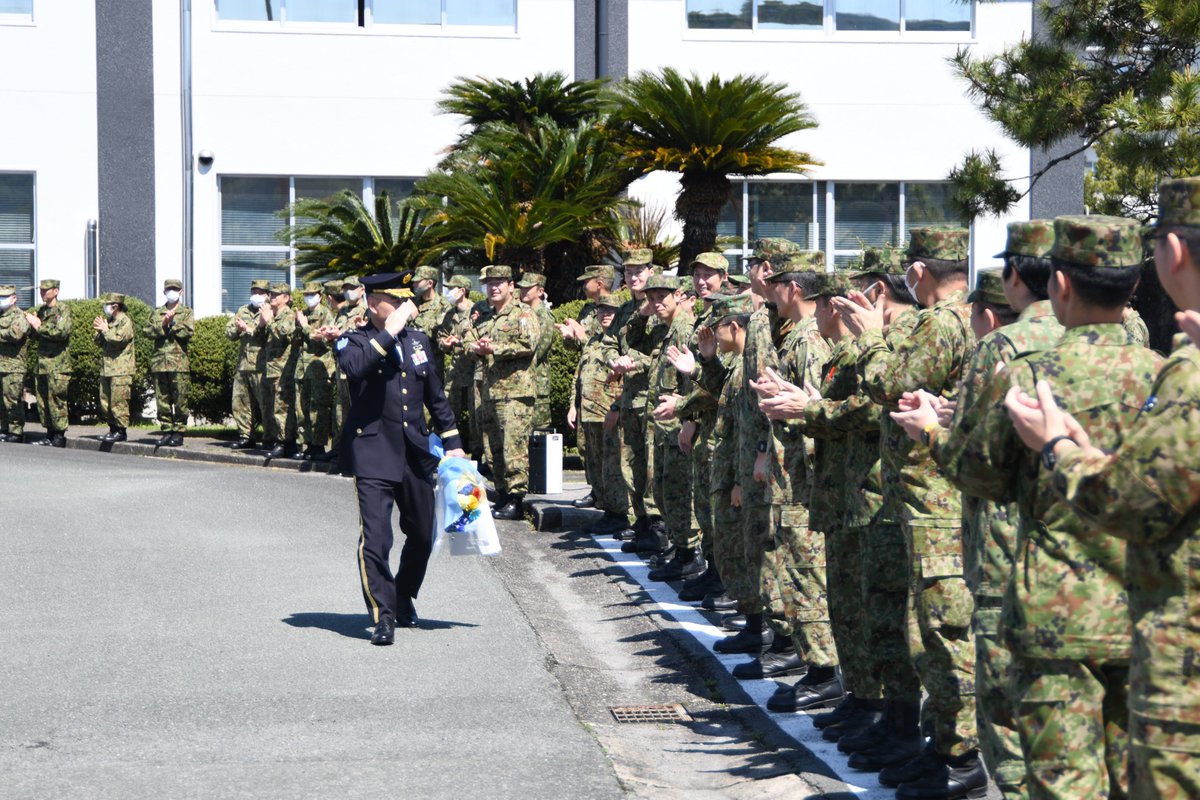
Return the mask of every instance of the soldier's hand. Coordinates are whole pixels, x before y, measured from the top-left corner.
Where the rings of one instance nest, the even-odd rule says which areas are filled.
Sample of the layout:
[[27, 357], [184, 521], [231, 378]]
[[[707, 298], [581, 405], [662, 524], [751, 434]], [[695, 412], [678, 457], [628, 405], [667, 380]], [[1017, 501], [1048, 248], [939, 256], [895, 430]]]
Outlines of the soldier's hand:
[[634, 368], [634, 364], [632, 358], [626, 355], [613, 360], [608, 363], [611, 370], [619, 375], [623, 375], [628, 373]]
[[459, 337], [455, 335], [449, 335], [441, 339], [441, 346], [445, 349], [449, 349], [456, 345], [459, 341]]
[[259, 307], [260, 325], [269, 323], [273, 320], [275, 315], [274, 308], [268, 303], [264, 303]]
[[925, 392], [905, 392], [899, 402], [900, 411], [890, 412], [891, 418], [904, 429], [905, 433], [914, 441], [921, 442], [922, 434], [926, 429], [939, 428], [937, 413], [933, 405], [930, 401], [930, 395]]
[[698, 425], [695, 421], [689, 420], [681, 426], [677, 438], [678, 444], [682, 452], [686, 454], [691, 453], [693, 449], [694, 443], [698, 430]]
[[26, 312], [24, 316], [29, 325], [35, 330], [39, 329], [42, 323], [41, 319], [35, 314], [28, 312]]
[[369, 318], [365, 315], [361, 315], [354, 320], [355, 327], [360, 328], [366, 327], [369, 322]]
[[97, 316], [93, 321], [93, 327], [96, 331], [103, 332], [107, 332], [109, 326], [107, 322], [103, 317]]
[[235, 324], [240, 333], [247, 333], [250, 329], [249, 325], [241, 318], [235, 318]]
[[715, 356], [717, 348], [717, 342], [714, 329], [707, 326], [703, 326], [697, 330], [697, 346], [702, 358], [706, 360], [712, 359]]
[[572, 430], [576, 430], [577, 408], [573, 405], [568, 409], [566, 420], [569, 428]]
[[767, 471], [768, 453], [759, 452], [755, 459], [753, 469], [753, 479], [759, 483], [765, 483], [767, 480]]
[[449, 450], [445, 451], [445, 457], [454, 458], [466, 458], [467, 456], [466, 452], [461, 448], [456, 448]]
[[686, 345], [677, 346], [673, 345], [667, 348], [666, 354], [667, 358], [680, 374], [687, 376], [693, 375], [696, 370], [696, 362], [694, 357]]
[[610, 410], [605, 416], [603, 423], [603, 429], [606, 431], [612, 431], [616, 429], [619, 421], [619, 411], [614, 411]]
[[653, 417], [657, 420], [662, 421], [670, 420], [675, 418], [677, 414], [677, 405], [684, 398], [678, 394], [664, 394], [659, 396], [659, 403], [652, 412]]
[[384, 324], [385, 331], [394, 336], [398, 335], [404, 328], [409, 320], [416, 315], [417, 311], [415, 304], [410, 300], [405, 300], [402, 304], [393, 310], [388, 316]]
[[735, 484], [732, 489], [730, 495], [730, 503], [731, 507], [740, 508], [742, 505], [742, 489], [740, 484]]
[[1024, 443], [1033, 450], [1041, 451], [1050, 440], [1062, 436], [1071, 437], [1080, 448], [1091, 448], [1090, 437], [1075, 418], [1060, 409], [1054, 397], [1051, 385], [1046, 380], [1038, 380], [1037, 385], [1037, 398], [1031, 397], [1014, 384], [1006, 395], [1005, 404], [1016, 431]]
[[308, 320], [306, 315], [300, 310], [295, 310], [295, 316], [297, 324], [304, 328], [308, 328]]
[[884, 326], [884, 311], [885, 299], [882, 295], [872, 302], [861, 292], [853, 291], [845, 298], [834, 297], [832, 300], [848, 330], [855, 336], [859, 336], [867, 330], [882, 330]]
[[472, 349], [475, 354], [481, 356], [485, 356], [494, 352], [494, 350], [491, 339], [488, 337], [482, 337], [473, 344]]

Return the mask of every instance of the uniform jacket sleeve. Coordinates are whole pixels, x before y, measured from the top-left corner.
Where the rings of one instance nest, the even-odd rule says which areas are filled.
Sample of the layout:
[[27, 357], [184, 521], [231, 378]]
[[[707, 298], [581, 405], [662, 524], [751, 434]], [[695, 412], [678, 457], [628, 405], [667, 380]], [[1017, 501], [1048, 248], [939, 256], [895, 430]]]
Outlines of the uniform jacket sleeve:
[[64, 342], [69, 340], [72, 329], [72, 321], [69, 307], [64, 304], [55, 306], [58, 314], [45, 321], [37, 331], [39, 338], [54, 342]]
[[923, 389], [939, 395], [955, 387], [963, 355], [964, 333], [955, 312], [945, 305], [922, 312], [910, 336], [898, 341], [894, 349], [889, 347], [882, 333], [878, 331], [866, 331], [860, 339], [864, 354], [859, 364], [867, 394], [876, 402], [894, 408], [904, 393]]

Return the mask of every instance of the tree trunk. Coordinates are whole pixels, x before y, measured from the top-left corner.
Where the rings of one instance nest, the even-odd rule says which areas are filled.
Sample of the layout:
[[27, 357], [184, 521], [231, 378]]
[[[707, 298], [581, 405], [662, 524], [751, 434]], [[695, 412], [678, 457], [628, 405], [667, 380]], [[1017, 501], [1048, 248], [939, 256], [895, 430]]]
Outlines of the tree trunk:
[[716, 243], [718, 223], [721, 211], [730, 196], [731, 182], [723, 173], [685, 173], [681, 179], [681, 188], [675, 209], [676, 217], [683, 222], [683, 236], [680, 248], [678, 275], [690, 274], [690, 264], [698, 254], [712, 250]]

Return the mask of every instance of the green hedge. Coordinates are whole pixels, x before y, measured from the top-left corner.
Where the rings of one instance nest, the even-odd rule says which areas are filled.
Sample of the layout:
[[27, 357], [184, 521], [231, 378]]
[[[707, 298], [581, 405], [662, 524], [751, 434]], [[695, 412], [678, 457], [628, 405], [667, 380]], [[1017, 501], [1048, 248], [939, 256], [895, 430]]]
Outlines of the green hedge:
[[224, 333], [229, 316], [205, 317], [196, 321], [196, 328], [189, 350], [191, 382], [189, 393], [190, 408], [193, 415], [210, 423], [219, 424], [230, 415], [232, 387], [237, 365], [238, 343], [229, 339]]

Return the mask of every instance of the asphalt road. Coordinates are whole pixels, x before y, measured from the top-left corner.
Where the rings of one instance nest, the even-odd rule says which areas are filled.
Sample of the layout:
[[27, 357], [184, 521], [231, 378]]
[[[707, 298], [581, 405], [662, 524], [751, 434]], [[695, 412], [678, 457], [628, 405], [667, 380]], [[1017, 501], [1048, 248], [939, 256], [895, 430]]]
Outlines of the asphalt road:
[[8, 445], [0, 447], [0, 486], [4, 486], [0, 550], [0, 798], [280, 797], [497, 798], [609, 798], [623, 795], [621, 782], [596, 737], [572, 710], [537, 633], [492, 564], [480, 558], [436, 558], [417, 607], [425, 621], [421, 631], [398, 630], [394, 647], [372, 648], [355, 572], [357, 517], [351, 482], [325, 476]]

